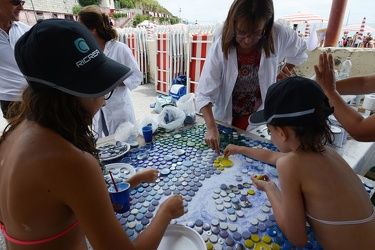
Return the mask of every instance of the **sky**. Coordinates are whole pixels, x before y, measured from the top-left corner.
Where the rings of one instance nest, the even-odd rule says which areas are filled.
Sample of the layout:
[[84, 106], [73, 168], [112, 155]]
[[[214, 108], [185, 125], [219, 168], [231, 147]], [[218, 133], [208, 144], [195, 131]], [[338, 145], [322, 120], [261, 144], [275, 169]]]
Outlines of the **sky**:
[[[196, 19], [199, 24], [214, 24], [223, 22], [225, 20], [228, 11], [233, 0], [158, 0], [159, 4], [161, 5], [174, 15], [183, 19], [187, 19], [191, 23], [195, 23]], [[275, 20], [284, 16], [287, 15], [300, 12], [303, 13], [313, 13], [322, 16], [328, 20], [330, 13], [332, 1], [330, 0], [274, 0], [275, 16]], [[348, 24], [360, 24], [365, 16], [367, 20], [366, 24], [372, 24], [375, 29], [375, 0], [348, 0], [344, 19], [343, 23], [343, 27]], [[181, 12], [179, 12], [179, 8], [181, 8]]]

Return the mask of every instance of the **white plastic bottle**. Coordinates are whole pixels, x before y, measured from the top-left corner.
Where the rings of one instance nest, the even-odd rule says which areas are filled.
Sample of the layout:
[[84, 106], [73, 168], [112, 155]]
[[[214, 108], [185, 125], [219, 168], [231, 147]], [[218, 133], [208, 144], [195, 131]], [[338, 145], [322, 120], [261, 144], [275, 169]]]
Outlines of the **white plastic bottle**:
[[340, 68], [339, 77], [339, 79], [344, 79], [349, 77], [351, 69], [352, 69], [352, 63], [349, 56], [348, 58], [347, 56], [347, 58], [342, 64]]

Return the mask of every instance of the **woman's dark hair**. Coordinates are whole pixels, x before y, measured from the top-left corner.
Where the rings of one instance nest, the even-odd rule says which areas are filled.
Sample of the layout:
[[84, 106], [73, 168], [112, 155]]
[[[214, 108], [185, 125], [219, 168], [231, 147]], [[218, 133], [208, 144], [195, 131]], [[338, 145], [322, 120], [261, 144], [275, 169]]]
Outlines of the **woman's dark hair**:
[[79, 19], [88, 29], [96, 29], [96, 31], [99, 37], [106, 41], [109, 41], [113, 39], [116, 40], [118, 37], [117, 31], [112, 27], [109, 17], [107, 14], [101, 12], [99, 6], [95, 5], [84, 6], [78, 13]]
[[274, 9], [272, 0], [235, 0], [231, 6], [224, 24], [222, 32], [222, 49], [224, 54], [224, 58], [227, 59], [228, 57], [229, 50], [236, 48], [235, 25], [237, 23], [246, 30], [254, 30], [258, 28], [261, 23], [265, 23], [264, 32], [264, 38], [260, 39], [257, 45], [264, 50], [267, 58], [269, 58], [271, 54], [275, 53], [273, 28], [274, 24]]
[[296, 137], [300, 140], [300, 145], [299, 149], [303, 151], [324, 152], [324, 145], [329, 145], [334, 146], [333, 140], [334, 136], [330, 128], [331, 123], [327, 118], [327, 114], [331, 108], [330, 108], [325, 101], [319, 106], [317, 107], [314, 114], [319, 118], [320, 122], [309, 126], [305, 126], [293, 127], [291, 128], [295, 131]]
[[0, 143], [25, 119], [34, 121], [39, 124], [54, 131], [81, 150], [89, 153], [98, 159], [98, 151], [95, 146], [96, 142], [92, 131], [89, 126], [92, 121], [92, 116], [83, 106], [79, 98], [52, 88], [36, 90], [33, 89], [29, 86], [27, 86], [22, 95], [22, 101], [19, 107], [13, 106], [10, 107], [10, 113], [12, 109], [17, 108], [18, 115], [10, 121], [0, 138]]

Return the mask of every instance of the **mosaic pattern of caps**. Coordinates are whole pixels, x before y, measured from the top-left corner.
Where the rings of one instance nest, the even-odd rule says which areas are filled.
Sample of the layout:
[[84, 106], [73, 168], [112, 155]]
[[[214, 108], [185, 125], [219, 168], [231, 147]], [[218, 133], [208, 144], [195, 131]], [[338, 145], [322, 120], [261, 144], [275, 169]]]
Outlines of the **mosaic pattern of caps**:
[[[205, 145], [204, 138], [206, 128], [204, 124], [198, 124], [184, 130], [170, 132], [160, 131], [154, 136], [154, 142], [138, 148], [133, 148], [121, 158], [104, 163], [122, 162], [130, 164], [138, 171], [145, 167], [159, 169], [160, 175], [156, 183], [143, 183], [130, 192], [132, 198], [130, 211], [123, 214], [115, 214], [130, 238], [134, 238], [149, 225], [160, 204], [171, 194], [182, 194], [185, 210], [185, 215], [171, 222], [188, 226], [196, 230], [205, 241], [208, 249], [277, 249], [302, 249], [292, 246], [277, 225], [272, 208], [265, 193], [257, 190], [252, 184], [249, 174], [266, 174], [279, 185], [277, 177], [277, 171], [274, 167], [237, 154], [228, 158], [234, 163], [231, 167], [220, 170], [214, 167], [214, 162], [219, 156]], [[274, 145], [260, 140], [256, 140], [233, 129], [218, 125], [220, 133], [222, 150], [230, 143], [240, 145], [277, 150]], [[307, 227], [309, 240], [304, 249], [322, 249], [316, 240], [311, 230]], [[123, 181], [121, 170], [115, 174], [116, 183]], [[365, 186], [369, 190], [374, 187]]]

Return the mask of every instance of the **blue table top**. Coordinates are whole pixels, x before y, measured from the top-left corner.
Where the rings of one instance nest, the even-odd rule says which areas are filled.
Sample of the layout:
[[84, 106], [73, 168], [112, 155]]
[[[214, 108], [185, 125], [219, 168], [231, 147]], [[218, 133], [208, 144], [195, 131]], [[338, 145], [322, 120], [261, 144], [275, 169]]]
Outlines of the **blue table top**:
[[[245, 249], [245, 245], [256, 244], [260, 242], [274, 249], [302, 249], [293, 247], [278, 227], [274, 217], [272, 208], [265, 193], [257, 190], [252, 184], [249, 174], [266, 174], [279, 185], [276, 167], [248, 158], [242, 155], [235, 155], [228, 157], [233, 163], [233, 167], [225, 167], [223, 171], [216, 168], [213, 163], [218, 157], [215, 152], [208, 148], [203, 140], [205, 132], [205, 124], [197, 124], [185, 130], [176, 131], [171, 133], [160, 132], [154, 136], [154, 141], [139, 148], [132, 150], [123, 157], [104, 163], [125, 162], [134, 166], [137, 171], [147, 167], [159, 169], [160, 175], [156, 183], [143, 183], [131, 191], [132, 199], [130, 211], [123, 214], [117, 214], [118, 219], [130, 237], [134, 238], [146, 227], [152, 219], [159, 205], [171, 194], [182, 194], [185, 207], [185, 214], [171, 222], [185, 225], [195, 229], [208, 245], [212, 244], [215, 249]], [[242, 134], [234, 129], [218, 125], [221, 137], [221, 146], [223, 150], [228, 143], [252, 147], [267, 148], [271, 150], [277, 150], [273, 144], [255, 139], [247, 135]], [[321, 249], [308, 226], [309, 240], [304, 249]], [[124, 181], [119, 176], [116, 181]]]

